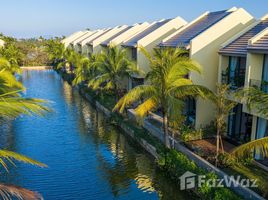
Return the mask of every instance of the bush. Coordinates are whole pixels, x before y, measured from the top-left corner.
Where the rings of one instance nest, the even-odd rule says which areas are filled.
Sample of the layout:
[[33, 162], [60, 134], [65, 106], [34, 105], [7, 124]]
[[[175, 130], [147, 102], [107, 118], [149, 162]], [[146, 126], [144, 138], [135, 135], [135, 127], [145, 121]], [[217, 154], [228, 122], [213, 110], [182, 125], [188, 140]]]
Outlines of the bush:
[[197, 130], [196, 130], [189, 128], [190, 129], [185, 129], [185, 130], [181, 132], [181, 139], [185, 142], [191, 141], [194, 140], [199, 140], [203, 138], [203, 133], [201, 129]]

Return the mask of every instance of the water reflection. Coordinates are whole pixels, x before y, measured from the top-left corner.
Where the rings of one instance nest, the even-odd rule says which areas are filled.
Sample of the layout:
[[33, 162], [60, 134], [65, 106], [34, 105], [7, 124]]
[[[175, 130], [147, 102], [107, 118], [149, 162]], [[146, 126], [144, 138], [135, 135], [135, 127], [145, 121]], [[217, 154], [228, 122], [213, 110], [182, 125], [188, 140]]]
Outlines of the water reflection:
[[5, 129], [1, 130], [1, 144], [8, 148], [23, 153], [41, 161], [49, 165], [49, 169], [40, 169], [19, 164], [17, 168], [12, 169], [12, 173], [9, 174], [5, 173], [0, 179], [16, 184], [41, 192], [46, 199], [96, 199], [187, 199], [193, 199], [187, 194], [180, 192], [173, 182], [157, 170], [156, 166], [152, 158], [131, 139], [126, 135], [120, 131], [119, 127], [114, 127], [105, 117], [80, 96], [77, 91], [68, 84], [62, 81], [58, 75], [52, 71], [49, 70], [45, 71], [28, 71], [24, 72], [22, 80], [28, 89], [26, 95], [35, 97], [48, 99], [54, 102], [53, 105], [54, 113], [45, 118], [24, 117], [19, 119], [13, 124], [5, 124]]

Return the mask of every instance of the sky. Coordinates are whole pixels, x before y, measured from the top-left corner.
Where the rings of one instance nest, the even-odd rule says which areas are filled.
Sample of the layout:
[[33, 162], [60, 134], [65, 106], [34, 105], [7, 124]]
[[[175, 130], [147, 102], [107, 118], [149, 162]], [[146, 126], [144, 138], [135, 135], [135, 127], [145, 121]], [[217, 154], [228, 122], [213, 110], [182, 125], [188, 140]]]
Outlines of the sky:
[[37, 37], [41, 35], [46, 37], [51, 36], [59, 36], [68, 35], [76, 31], [88, 28], [93, 29], [109, 27], [126, 24], [130, 25], [138, 22], [142, 22], [146, 21], [150, 22], [166, 18], [170, 18], [180, 16], [187, 21], [190, 21], [207, 11], [213, 11], [229, 9], [234, 6], [243, 8], [257, 18], [264, 16], [268, 11], [268, 0], [0, 0], [0, 32], [14, 37], [21, 38]]

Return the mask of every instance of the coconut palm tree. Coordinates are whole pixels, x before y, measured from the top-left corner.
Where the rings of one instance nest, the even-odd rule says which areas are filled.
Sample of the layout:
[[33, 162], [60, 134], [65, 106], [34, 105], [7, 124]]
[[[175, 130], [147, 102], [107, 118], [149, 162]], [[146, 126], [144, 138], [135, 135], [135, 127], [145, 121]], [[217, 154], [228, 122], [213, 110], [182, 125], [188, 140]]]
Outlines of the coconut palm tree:
[[225, 125], [227, 116], [229, 115], [231, 111], [238, 103], [234, 101], [227, 99], [227, 96], [232, 95], [230, 94], [235, 95], [234, 94], [233, 90], [232, 93], [230, 90], [230, 86], [225, 84], [221, 85], [217, 84], [217, 91], [216, 93], [212, 93], [210, 94], [210, 98], [216, 107], [216, 126], [217, 130], [216, 137], [216, 167], [218, 164], [218, 159], [220, 151], [224, 153], [224, 149], [222, 140], [222, 136], [226, 131], [226, 127]]
[[73, 80], [73, 84], [76, 85], [77, 85], [83, 82], [86, 83], [88, 83], [88, 81], [96, 76], [97, 67], [96, 66], [98, 59], [98, 55], [91, 54], [89, 58], [84, 56], [85, 57], [81, 57], [81, 59], [76, 63], [76, 67], [74, 72], [75, 74], [75, 79]]
[[258, 149], [258, 154], [259, 152], [262, 157], [267, 157], [268, 155], [268, 137], [264, 137], [264, 138], [257, 139], [241, 145], [233, 149], [230, 153], [232, 155], [236, 157], [236, 158], [240, 158], [253, 157], [254, 151], [256, 149]]
[[[13, 199], [14, 196], [17, 199], [34, 200], [43, 199], [41, 195], [40, 194], [18, 186], [7, 184], [0, 183], [0, 193], [1, 199]], [[7, 163], [14, 165], [14, 160], [34, 165], [41, 167], [47, 167], [46, 165], [30, 158], [14, 152], [6, 150], [0, 150], [0, 164], [4, 167], [7, 172], [8, 168]]]
[[[39, 99], [25, 98], [21, 97], [20, 92], [22, 92], [24, 89], [23, 85], [17, 81], [13, 74], [11, 74], [15, 72], [9, 62], [1, 58], [0, 59], [4, 64], [0, 65], [1, 68], [0, 73], [0, 123], [7, 119], [12, 119], [16, 118], [19, 114], [25, 114], [29, 115], [34, 114], [42, 115], [51, 110], [45, 106], [46, 101]], [[14, 199], [11, 197], [15, 197], [19, 199], [43, 199], [39, 194], [17, 186], [4, 184], [0, 184], [0, 196], [4, 199]], [[0, 150], [0, 164], [7, 170], [8, 170], [6, 162], [13, 164], [13, 160], [15, 160], [43, 167], [47, 166], [43, 164], [28, 157], [6, 150]]]
[[51, 40], [47, 40], [44, 45], [45, 45], [45, 49], [48, 54], [49, 58], [50, 61], [52, 65], [56, 67], [58, 64], [64, 60], [65, 50], [64, 44], [60, 42], [60, 39], [49, 39]]
[[40, 99], [29, 98], [25, 98], [21, 97], [20, 93], [24, 90], [24, 88], [21, 83], [19, 83], [16, 79], [10, 72], [2, 70], [1, 72], [0, 70], [0, 117], [3, 118], [14, 118], [21, 114], [28, 114], [26, 115], [35, 114], [43, 115], [47, 112], [51, 110], [43, 104], [47, 104], [47, 101]]
[[204, 97], [211, 91], [201, 86], [192, 84], [194, 83], [186, 76], [191, 72], [202, 73], [199, 65], [187, 56], [188, 52], [182, 49], [176, 48], [155, 48], [152, 57], [145, 49], [141, 47], [141, 51], [149, 59], [151, 71], [145, 77], [147, 84], [138, 86], [129, 91], [125, 96], [121, 98], [115, 106], [113, 111], [117, 110], [122, 113], [125, 107], [131, 105], [132, 103], [142, 101], [139, 106], [135, 109], [136, 113], [139, 118], [143, 118], [151, 111], [161, 107], [163, 119], [163, 128], [165, 144], [169, 149], [170, 145], [168, 131], [169, 117], [178, 115], [179, 116], [184, 105], [184, 101], [186, 97], [199, 95]]
[[117, 98], [118, 98], [118, 90], [121, 89], [122, 81], [125, 78], [129, 78], [131, 74], [138, 73], [139, 73], [136, 64], [127, 59], [126, 52], [127, 51], [117, 48], [119, 47], [114, 46], [110, 46], [106, 51], [102, 51], [95, 63], [95, 65], [97, 68], [97, 76], [93, 78], [93, 79], [89, 81], [89, 87], [90, 87], [94, 90], [101, 88], [101, 89], [113, 91]]
[[[239, 90], [236, 95], [239, 98], [241, 98], [241, 101], [246, 104], [247, 108], [250, 110], [256, 110], [259, 114], [263, 116], [268, 117], [268, 94], [260, 89], [260, 88], [253, 86], [255, 87], [246, 87], [242, 89]], [[264, 82], [265, 85], [268, 85], [266, 84], [268, 83]]]
[[[246, 104], [247, 108], [250, 110], [254, 110], [264, 117], [268, 117], [268, 94], [257, 87], [248, 87], [241, 89], [237, 92], [236, 96], [240, 98], [242, 102]], [[252, 157], [255, 149], [257, 149], [261, 156], [263, 157], [267, 157], [268, 155], [268, 137], [262, 137], [264, 138], [257, 139], [236, 147], [230, 154], [238, 158], [247, 157]]]
[[[6, 59], [7, 58], [0, 57], [0, 70], [4, 70], [3, 69], [8, 71], [13, 74], [17, 73], [18, 74], [22, 73], [21, 72], [20, 68], [17, 64], [13, 64]], [[13, 61], [13, 63], [16, 63], [16, 61]]]

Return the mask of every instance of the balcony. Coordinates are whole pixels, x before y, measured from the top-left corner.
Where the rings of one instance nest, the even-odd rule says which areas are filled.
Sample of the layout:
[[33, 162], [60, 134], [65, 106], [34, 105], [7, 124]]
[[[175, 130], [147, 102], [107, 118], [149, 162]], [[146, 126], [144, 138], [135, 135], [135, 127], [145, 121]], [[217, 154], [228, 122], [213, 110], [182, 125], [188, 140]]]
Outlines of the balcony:
[[263, 80], [250, 79], [249, 85], [250, 87], [254, 87], [259, 89], [266, 93], [268, 93], [268, 82]]
[[221, 83], [224, 84], [230, 85], [230, 89], [233, 90], [235, 90], [239, 88], [244, 86], [245, 78], [245, 77], [244, 73], [238, 73], [240, 74], [233, 77], [231, 77], [230, 78], [229, 73], [227, 70], [223, 70], [221, 74]]

